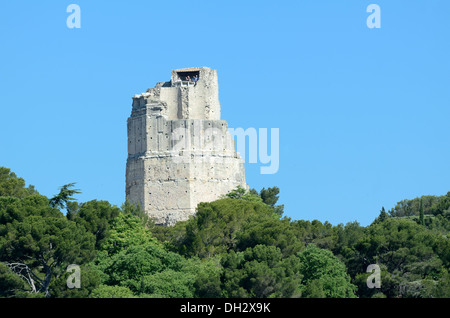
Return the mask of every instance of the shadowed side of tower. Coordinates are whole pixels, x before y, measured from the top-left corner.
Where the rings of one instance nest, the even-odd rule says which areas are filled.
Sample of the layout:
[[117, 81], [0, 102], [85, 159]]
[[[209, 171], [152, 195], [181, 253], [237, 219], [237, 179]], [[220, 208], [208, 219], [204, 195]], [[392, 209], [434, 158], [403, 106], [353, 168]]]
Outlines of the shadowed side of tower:
[[126, 170], [126, 196], [129, 201], [140, 206], [157, 224], [169, 226], [186, 219], [195, 213], [198, 203], [214, 201], [238, 186], [246, 187], [244, 163], [239, 154], [235, 151], [234, 140], [229, 132], [226, 121], [220, 119], [217, 72], [206, 67], [172, 70], [171, 81], [157, 83], [155, 87], [133, 97], [132, 111], [127, 123], [128, 137], [128, 154]]

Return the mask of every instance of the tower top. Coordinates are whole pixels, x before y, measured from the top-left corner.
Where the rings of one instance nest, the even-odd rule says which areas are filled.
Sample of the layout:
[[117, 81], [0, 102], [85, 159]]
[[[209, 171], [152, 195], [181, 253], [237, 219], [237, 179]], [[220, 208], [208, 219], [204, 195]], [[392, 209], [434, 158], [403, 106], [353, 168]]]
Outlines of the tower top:
[[171, 72], [183, 72], [196, 71], [200, 71], [200, 69], [206, 69], [210, 70], [210, 68], [206, 67], [189, 67], [191, 68], [186, 68], [174, 70]]
[[149, 88], [146, 92], [133, 97], [133, 111], [141, 110], [146, 107], [151, 107], [155, 111], [151, 114], [165, 116], [167, 120], [182, 119], [199, 119], [220, 120], [220, 106], [218, 94], [218, 86], [217, 71], [206, 67], [192, 67], [187, 68], [172, 70], [171, 75], [171, 80], [167, 82], [160, 82], [156, 84], [154, 88]]
[[172, 70], [171, 83], [172, 86], [176, 86], [179, 85], [180, 81], [184, 84], [188, 85], [193, 83], [195, 84], [199, 81], [205, 82], [209, 81], [213, 79], [217, 79], [217, 75], [216, 70], [213, 70], [207, 67], [191, 67], [187, 68]]

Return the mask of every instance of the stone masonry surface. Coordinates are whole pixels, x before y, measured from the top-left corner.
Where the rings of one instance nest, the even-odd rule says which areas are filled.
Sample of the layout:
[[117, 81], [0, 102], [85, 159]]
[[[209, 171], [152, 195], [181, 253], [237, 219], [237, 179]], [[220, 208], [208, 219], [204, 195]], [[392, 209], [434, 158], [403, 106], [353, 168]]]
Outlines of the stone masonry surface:
[[[139, 205], [159, 225], [170, 226], [195, 214], [199, 202], [210, 202], [218, 199], [238, 186], [248, 189], [245, 179], [244, 162], [235, 150], [234, 140], [228, 130], [227, 122], [220, 119], [220, 105], [219, 101], [217, 72], [206, 67], [172, 70], [171, 81], [157, 83], [155, 87], [133, 97], [132, 112], [127, 122], [128, 138], [128, 155], [126, 169], [126, 197], [132, 204]], [[186, 77], [199, 78], [194, 82]]]

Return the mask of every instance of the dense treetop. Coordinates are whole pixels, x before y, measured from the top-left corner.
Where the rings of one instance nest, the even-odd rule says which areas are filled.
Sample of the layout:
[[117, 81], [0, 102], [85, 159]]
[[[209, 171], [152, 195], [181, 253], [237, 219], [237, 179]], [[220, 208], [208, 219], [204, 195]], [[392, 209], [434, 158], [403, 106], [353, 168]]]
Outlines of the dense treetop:
[[[79, 192], [74, 183], [62, 186], [58, 195], [51, 198], [43, 196], [8, 169], [0, 166], [0, 297], [259, 297], [326, 297], [330, 298], [379, 297], [450, 297], [450, 244], [448, 238], [450, 226], [450, 192], [443, 196], [428, 196], [402, 201], [388, 211], [382, 208], [379, 215], [370, 226], [364, 227], [356, 222], [334, 225], [317, 221], [293, 220], [283, 216], [284, 206], [277, 205], [280, 189], [276, 187], [256, 191], [237, 188], [218, 201], [199, 204], [196, 216], [170, 227], [155, 226], [142, 211], [126, 201], [120, 208], [100, 199], [78, 203], [75, 196]], [[78, 264], [81, 270], [81, 288], [69, 288], [67, 283], [70, 273], [66, 271], [70, 264]], [[366, 270], [370, 264], [377, 264], [381, 270], [381, 288], [369, 288], [367, 282], [372, 274]]]

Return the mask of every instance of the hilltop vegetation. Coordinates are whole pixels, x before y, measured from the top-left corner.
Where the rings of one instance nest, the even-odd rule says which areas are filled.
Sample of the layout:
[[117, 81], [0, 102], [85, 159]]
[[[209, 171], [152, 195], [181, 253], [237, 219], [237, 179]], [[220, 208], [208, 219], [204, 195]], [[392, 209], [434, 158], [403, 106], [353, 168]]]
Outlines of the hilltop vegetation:
[[[382, 208], [380, 214], [370, 226], [364, 227], [355, 222], [335, 226], [327, 222], [296, 220], [283, 217], [283, 205], [277, 205], [279, 191], [277, 187], [247, 192], [239, 188], [218, 201], [200, 204], [195, 217], [171, 227], [157, 227], [138, 209], [126, 202], [120, 208], [100, 200], [79, 203], [73, 198], [80, 191], [73, 189], [74, 184], [63, 186], [59, 194], [52, 198], [43, 196], [8, 169], [0, 167], [0, 297], [334, 297], [450, 297], [450, 247], [448, 237], [450, 226], [450, 192], [444, 196], [425, 196], [411, 200], [404, 200], [387, 212]], [[381, 288], [368, 288], [366, 281], [370, 274], [365, 271], [370, 264], [378, 264], [381, 269]], [[69, 264], [80, 265], [81, 288], [68, 288], [67, 281], [70, 273], [66, 271]]]

